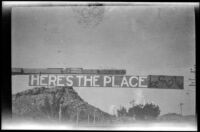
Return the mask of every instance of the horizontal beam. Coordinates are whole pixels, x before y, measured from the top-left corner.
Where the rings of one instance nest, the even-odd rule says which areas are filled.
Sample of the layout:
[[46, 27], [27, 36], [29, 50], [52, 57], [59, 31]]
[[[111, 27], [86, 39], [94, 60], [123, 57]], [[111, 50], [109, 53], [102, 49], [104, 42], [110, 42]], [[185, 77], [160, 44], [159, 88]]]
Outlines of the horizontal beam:
[[102, 74], [119, 75], [124, 75], [126, 74], [126, 70], [120, 69], [91, 69], [75, 68], [12, 68], [12, 75], [21, 75], [38, 74]]

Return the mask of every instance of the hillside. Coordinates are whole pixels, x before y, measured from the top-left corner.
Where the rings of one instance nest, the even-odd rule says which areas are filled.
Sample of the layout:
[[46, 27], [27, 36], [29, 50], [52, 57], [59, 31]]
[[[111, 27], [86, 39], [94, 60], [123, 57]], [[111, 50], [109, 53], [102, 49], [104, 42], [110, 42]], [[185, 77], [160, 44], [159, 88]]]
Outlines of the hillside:
[[49, 88], [41, 87], [37, 87], [35, 88], [26, 90], [13, 95], [12, 96], [12, 107], [13, 119], [14, 117], [23, 118], [28, 118], [36, 120], [49, 120], [47, 121], [56, 120], [65, 121], [78, 122], [89, 122], [103, 122], [112, 121], [113, 117], [113, 116], [108, 114], [93, 106], [84, 101], [76, 92], [72, 87], [57, 87]]

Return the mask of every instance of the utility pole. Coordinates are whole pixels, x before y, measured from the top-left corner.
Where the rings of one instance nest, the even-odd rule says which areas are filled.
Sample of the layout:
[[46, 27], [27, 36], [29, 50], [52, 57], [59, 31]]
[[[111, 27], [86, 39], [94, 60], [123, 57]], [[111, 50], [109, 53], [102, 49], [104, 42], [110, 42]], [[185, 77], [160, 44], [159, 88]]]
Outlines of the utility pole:
[[102, 120], [104, 123], [104, 116], [103, 112], [101, 112], [102, 116]]
[[89, 124], [89, 113], [88, 115], [88, 126]]
[[61, 105], [63, 104], [59, 104], [59, 121], [61, 121], [62, 115], [62, 109]]
[[[194, 74], [194, 78], [190, 78], [188, 79], [190, 82], [191, 83], [187, 86], [193, 87], [191, 86], [195, 87], [196, 85], [196, 79], [195, 75], [196, 71], [196, 66], [195, 64], [193, 68], [190, 68], [190, 73]], [[192, 92], [191, 88], [190, 90], [189, 88], [186, 93], [186, 94], [188, 97], [189, 105], [191, 103], [190, 100], [190, 92]]]
[[95, 109], [94, 112], [94, 117], [93, 124], [95, 124]]
[[180, 109], [181, 115], [183, 115], [182, 112], [182, 107], [183, 103], [180, 103]]
[[62, 113], [63, 103], [64, 101], [62, 99], [59, 105], [59, 121], [63, 120], [62, 119]]
[[78, 107], [77, 109], [77, 115], [76, 124], [78, 125], [79, 116]]

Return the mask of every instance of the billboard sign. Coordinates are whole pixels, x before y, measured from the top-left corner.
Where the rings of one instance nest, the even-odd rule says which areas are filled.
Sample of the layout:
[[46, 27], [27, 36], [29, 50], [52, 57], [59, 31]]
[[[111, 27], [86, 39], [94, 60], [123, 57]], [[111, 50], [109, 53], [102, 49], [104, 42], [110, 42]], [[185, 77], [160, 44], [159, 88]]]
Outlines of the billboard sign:
[[84, 87], [123, 87], [127, 88], [142, 87], [147, 87], [148, 83], [147, 82], [147, 77], [145, 76], [132, 76], [114, 75], [96, 75], [72, 74], [32, 74], [30, 75], [29, 76], [29, 86], [65, 86]]
[[158, 75], [140, 76], [120, 75], [104, 75], [92, 74], [88, 75], [82, 74], [30, 74], [29, 77], [29, 86], [63, 86], [84, 87], [104, 87], [125, 88], [160, 88], [179, 89], [183, 89], [183, 76], [168, 76]]

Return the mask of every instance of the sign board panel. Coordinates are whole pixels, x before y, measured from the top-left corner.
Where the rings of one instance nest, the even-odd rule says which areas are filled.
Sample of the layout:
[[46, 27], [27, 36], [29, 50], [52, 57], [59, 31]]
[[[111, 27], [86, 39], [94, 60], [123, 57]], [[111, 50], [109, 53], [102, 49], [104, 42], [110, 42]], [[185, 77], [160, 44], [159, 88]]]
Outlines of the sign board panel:
[[156, 88], [179, 89], [183, 89], [183, 76], [171, 76], [155, 75], [143, 76], [113, 75], [100, 75], [96, 74], [92, 75], [93, 74], [88, 75], [82, 74], [30, 74], [29, 77], [29, 86], [63, 86], [84, 87], [104, 87], [125, 88]]
[[20, 75], [37, 74], [99, 74], [108, 75], [106, 74], [113, 75], [124, 75], [126, 74], [126, 70], [122, 69], [91, 69], [75, 68], [12, 68], [12, 75]]
[[182, 76], [171, 76], [155, 75], [149, 75], [148, 78], [148, 88], [162, 88], [177, 89], [183, 89], [184, 87], [184, 77]]
[[148, 83], [147, 82], [147, 76], [132, 76], [114, 75], [96, 75], [72, 74], [32, 74], [30, 75], [29, 76], [29, 85], [32, 86], [65, 86], [84, 87], [120, 87], [129, 88], [140, 87], [147, 87]]

